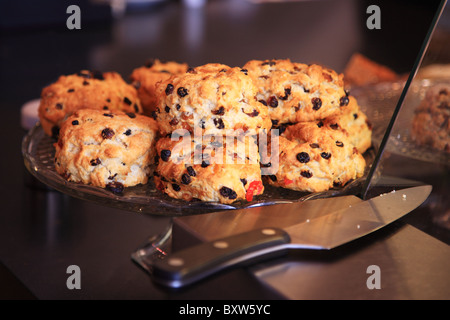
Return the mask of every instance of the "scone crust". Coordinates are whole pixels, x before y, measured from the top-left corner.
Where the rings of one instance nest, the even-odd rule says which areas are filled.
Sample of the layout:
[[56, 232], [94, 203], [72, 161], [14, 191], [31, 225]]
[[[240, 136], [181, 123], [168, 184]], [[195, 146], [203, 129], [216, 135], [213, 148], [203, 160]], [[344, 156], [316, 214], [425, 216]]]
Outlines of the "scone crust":
[[[211, 138], [210, 142], [199, 142], [188, 135], [188, 138], [174, 139], [170, 137], [161, 138], [157, 143], [158, 164], [154, 176], [155, 184], [157, 188], [171, 197], [188, 201], [195, 199], [208, 202], [217, 202], [229, 204], [239, 200], [251, 201], [253, 197], [263, 193], [264, 189], [262, 181], [259, 160], [259, 155], [254, 137], [247, 136], [240, 140], [236, 138], [233, 143], [225, 139], [221, 141]], [[255, 152], [245, 151], [245, 153], [235, 152], [241, 147], [249, 148], [251, 143]], [[179, 150], [185, 150], [184, 154]]]
[[323, 119], [324, 125], [331, 127], [336, 127], [347, 132], [349, 141], [358, 149], [359, 153], [363, 154], [372, 146], [372, 125], [367, 116], [361, 109], [354, 96], [348, 96], [349, 101], [348, 105], [341, 107], [340, 112], [336, 115]]
[[156, 107], [158, 99], [156, 92], [156, 84], [169, 78], [174, 75], [185, 73], [189, 67], [187, 63], [181, 63], [174, 61], [163, 62], [158, 59], [154, 59], [149, 61], [143, 66], [134, 69], [129, 77], [132, 83], [137, 89], [139, 98], [142, 104], [144, 114], [150, 116], [151, 116]]
[[211, 63], [191, 69], [183, 75], [174, 76], [158, 85], [158, 90], [160, 98], [155, 116], [159, 123], [162, 134], [167, 134], [178, 129], [184, 129], [191, 132], [199, 131], [203, 134], [215, 134], [220, 135], [233, 134], [233, 131], [257, 133], [261, 130], [270, 130], [271, 122], [267, 114], [267, 108], [256, 99], [256, 88], [245, 70], [237, 67], [232, 68], [222, 64]]
[[151, 118], [133, 113], [109, 112], [90, 109], [80, 109], [63, 122], [58, 140], [55, 144], [55, 168], [58, 173], [69, 181], [96, 186], [104, 188], [113, 185], [119, 185], [126, 187], [147, 183], [148, 177], [152, 173], [155, 156], [155, 146], [158, 135], [157, 123]]
[[346, 95], [344, 88], [343, 75], [337, 73], [333, 70], [314, 64], [310, 65], [293, 62], [288, 59], [276, 59], [272, 60], [252, 60], [247, 62], [243, 67], [248, 73], [258, 88], [257, 99], [267, 105], [268, 112], [271, 119], [278, 124], [311, 121], [328, 117], [338, 113], [343, 101], [341, 99], [345, 99]]
[[126, 83], [118, 73], [114, 72], [106, 72], [102, 73], [83, 70], [76, 74], [60, 76], [57, 81], [44, 88], [41, 93], [41, 99], [38, 111], [40, 122], [46, 134], [50, 136], [56, 136], [62, 121], [78, 109], [95, 109], [107, 111], [120, 111], [127, 112], [142, 113], [142, 107], [135, 88], [131, 85]]
[[328, 190], [334, 187], [342, 186], [352, 180], [363, 176], [365, 167], [365, 159], [349, 141], [346, 133], [341, 130], [336, 130], [326, 126], [312, 122], [305, 122], [290, 126], [278, 137], [279, 149], [278, 154], [271, 154], [271, 145], [261, 148], [261, 165], [267, 167], [270, 162], [265, 181], [271, 185], [304, 192], [319, 192]]

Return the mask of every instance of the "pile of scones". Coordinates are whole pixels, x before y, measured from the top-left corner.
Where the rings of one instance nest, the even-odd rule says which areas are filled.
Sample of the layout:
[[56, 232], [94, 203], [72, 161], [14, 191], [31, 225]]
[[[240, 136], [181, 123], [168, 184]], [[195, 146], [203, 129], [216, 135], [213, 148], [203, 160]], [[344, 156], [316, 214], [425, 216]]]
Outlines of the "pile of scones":
[[262, 194], [267, 185], [305, 192], [318, 192], [340, 187], [364, 175], [366, 164], [363, 155], [371, 145], [371, 124], [354, 97], [345, 90], [343, 75], [321, 65], [297, 63], [287, 59], [251, 60], [241, 67], [232, 67], [219, 63], [210, 63], [193, 68], [184, 63], [153, 60], [133, 70], [128, 82], [115, 72], [82, 71], [76, 74], [60, 76], [57, 80], [42, 90], [39, 111], [40, 124], [47, 135], [55, 139], [55, 169], [66, 180], [108, 189], [119, 195], [128, 187], [147, 184], [152, 178], [157, 189], [171, 197], [187, 201], [196, 200], [229, 203], [236, 201], [253, 201], [254, 197]]

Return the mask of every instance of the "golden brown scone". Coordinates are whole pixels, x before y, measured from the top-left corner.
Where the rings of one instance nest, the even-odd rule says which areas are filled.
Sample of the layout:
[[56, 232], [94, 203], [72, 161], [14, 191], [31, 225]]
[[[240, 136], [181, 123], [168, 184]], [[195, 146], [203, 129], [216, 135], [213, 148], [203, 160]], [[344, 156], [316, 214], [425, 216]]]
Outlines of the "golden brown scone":
[[420, 145], [428, 146], [432, 148], [450, 153], [450, 84], [438, 84], [429, 88], [424, 98], [416, 110], [415, 113], [412, 124], [411, 133], [411, 138]]
[[135, 88], [125, 82], [119, 74], [115, 72], [107, 72], [103, 73], [84, 70], [76, 74], [60, 76], [57, 81], [44, 88], [41, 93], [41, 100], [38, 112], [41, 125], [47, 135], [57, 137], [61, 122], [77, 110], [87, 108], [108, 111], [120, 111], [127, 112], [142, 113], [142, 108]]
[[141, 101], [144, 112], [145, 115], [151, 116], [153, 111], [156, 109], [158, 98], [156, 94], [156, 83], [163, 81], [174, 75], [185, 73], [189, 68], [187, 63], [179, 63], [174, 61], [162, 62], [157, 59], [148, 61], [145, 65], [133, 70], [130, 79], [133, 85], [137, 88], [139, 97]]
[[380, 64], [374, 61], [359, 53], [354, 53], [351, 57], [344, 70], [345, 84], [355, 86], [360, 86], [379, 83], [382, 82], [388, 82], [395, 81], [399, 80], [400, 76], [392, 70], [386, 66]]
[[324, 125], [332, 127], [338, 126], [341, 129], [345, 130], [348, 134], [348, 139], [358, 150], [362, 154], [367, 151], [367, 149], [371, 147], [372, 143], [372, 126], [367, 116], [361, 109], [354, 96], [348, 96], [349, 101], [348, 105], [341, 108], [340, 113], [334, 116], [324, 119], [323, 120]]
[[152, 118], [132, 113], [113, 112], [88, 109], [80, 109], [62, 123], [58, 140], [55, 144], [56, 151], [55, 156], [55, 167], [57, 172], [67, 180], [109, 189], [114, 192], [120, 192], [123, 188], [147, 183], [148, 177], [152, 172], [156, 154], [155, 147], [158, 131], [157, 124]]
[[154, 178], [157, 188], [171, 197], [189, 201], [194, 199], [229, 204], [239, 200], [252, 201], [253, 197], [263, 193], [264, 189], [262, 182], [259, 161], [259, 155], [255, 138], [250, 136], [230, 137], [226, 138], [221, 136], [210, 137], [209, 140], [192, 138], [190, 133], [183, 137], [177, 137], [173, 134], [169, 137], [161, 138], [157, 143], [156, 147], [159, 158], [157, 168], [154, 174]]
[[304, 122], [289, 126], [279, 138], [279, 146], [278, 153], [271, 153], [271, 145], [275, 141], [271, 141], [267, 148], [263, 146], [260, 150], [261, 156], [261, 164], [268, 170], [266, 181], [271, 185], [299, 191], [312, 192], [319, 192], [328, 190], [334, 187], [342, 186], [352, 180], [360, 177], [364, 174], [365, 164], [365, 159], [350, 142], [345, 132], [325, 126], [319, 121], [318, 123], [312, 122]]
[[257, 99], [267, 106], [268, 112], [271, 119], [277, 124], [311, 121], [328, 117], [338, 113], [341, 106], [345, 105], [346, 92], [344, 90], [343, 76], [330, 69], [315, 64], [309, 65], [293, 62], [288, 59], [280, 60], [266, 60], [265, 61], [255, 60], [248, 61], [243, 67], [248, 73], [258, 88]]
[[185, 74], [173, 76], [169, 79], [162, 82], [157, 86], [160, 98], [155, 114], [155, 118], [159, 122], [161, 134], [167, 134], [179, 129], [184, 129], [192, 132], [197, 131], [203, 134], [216, 134], [220, 135], [231, 134], [236, 131], [257, 133], [262, 130], [270, 130], [271, 122], [267, 114], [267, 108], [256, 100], [256, 88], [246, 71], [237, 67], [231, 68], [221, 64], [212, 63], [190, 69]]

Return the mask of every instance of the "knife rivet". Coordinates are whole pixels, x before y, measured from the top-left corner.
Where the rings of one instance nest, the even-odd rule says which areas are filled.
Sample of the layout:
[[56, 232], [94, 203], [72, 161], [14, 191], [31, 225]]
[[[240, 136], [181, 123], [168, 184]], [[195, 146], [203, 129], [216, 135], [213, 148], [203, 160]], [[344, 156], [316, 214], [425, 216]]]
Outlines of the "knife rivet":
[[265, 235], [274, 235], [276, 233], [275, 230], [271, 229], [263, 229], [261, 232]]
[[180, 258], [170, 258], [168, 261], [168, 263], [170, 266], [177, 267], [184, 265], [184, 260]]
[[227, 242], [223, 241], [217, 241], [213, 243], [213, 246], [216, 248], [220, 249], [224, 249], [228, 247], [230, 245]]

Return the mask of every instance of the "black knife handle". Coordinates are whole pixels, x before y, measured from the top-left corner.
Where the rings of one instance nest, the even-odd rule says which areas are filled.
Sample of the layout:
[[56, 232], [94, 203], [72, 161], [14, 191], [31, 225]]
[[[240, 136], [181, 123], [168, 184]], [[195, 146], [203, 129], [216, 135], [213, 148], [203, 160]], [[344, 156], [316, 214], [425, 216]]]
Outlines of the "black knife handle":
[[[156, 261], [153, 266], [152, 275], [154, 281], [166, 286], [177, 288], [187, 285], [202, 279], [224, 269], [252, 259], [260, 258], [269, 254], [272, 256], [276, 253], [283, 253], [275, 247], [291, 242], [289, 236], [284, 230], [276, 228], [262, 228], [221, 239], [203, 243], [172, 254], [165, 259]], [[274, 248], [273, 250], [265, 250], [263, 249]]]

